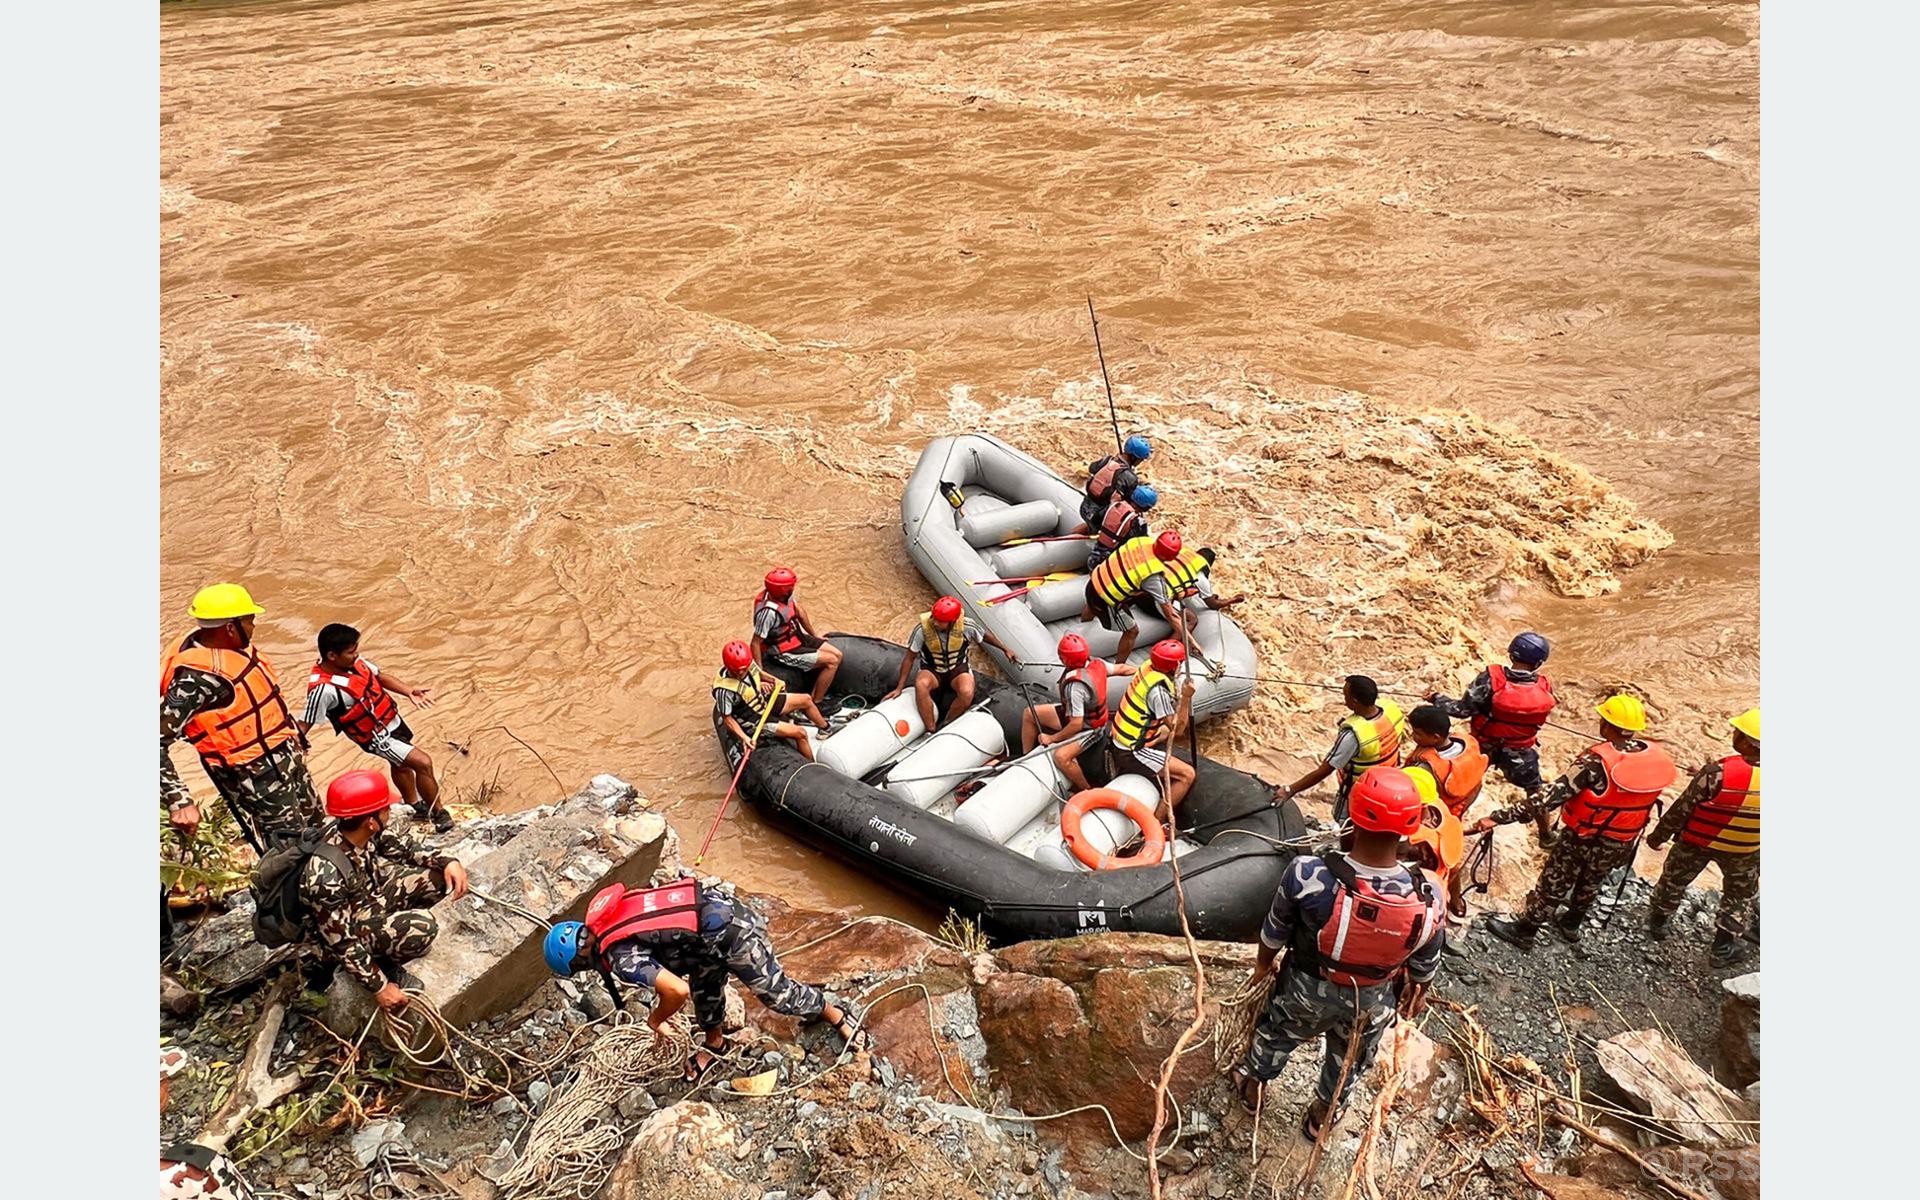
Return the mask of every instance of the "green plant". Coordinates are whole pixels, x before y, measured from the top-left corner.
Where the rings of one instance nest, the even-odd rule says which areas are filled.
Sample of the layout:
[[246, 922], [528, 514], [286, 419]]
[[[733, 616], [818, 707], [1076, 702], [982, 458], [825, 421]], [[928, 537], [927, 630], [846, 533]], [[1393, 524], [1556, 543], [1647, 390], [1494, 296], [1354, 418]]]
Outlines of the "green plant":
[[183, 844], [176, 829], [162, 814], [160, 826], [160, 870], [162, 882], [169, 890], [190, 893], [203, 886], [214, 898], [224, 896], [247, 884], [251, 863], [242, 847], [239, 828], [223, 801], [216, 800], [201, 807], [201, 822], [193, 838]]

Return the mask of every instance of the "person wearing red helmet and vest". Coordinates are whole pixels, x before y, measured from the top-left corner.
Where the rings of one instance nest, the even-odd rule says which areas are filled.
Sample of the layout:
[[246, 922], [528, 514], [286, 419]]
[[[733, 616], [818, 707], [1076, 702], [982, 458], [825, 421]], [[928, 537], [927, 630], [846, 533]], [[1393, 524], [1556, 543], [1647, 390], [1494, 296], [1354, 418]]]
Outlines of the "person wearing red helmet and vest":
[[[911, 633], [895, 687], [884, 699], [900, 695], [912, 681], [922, 722], [929, 732], [964, 713], [972, 704], [976, 688], [968, 655], [968, 647], [984, 644], [1000, 651], [1012, 663], [1020, 662], [1014, 652], [987, 629], [966, 619], [961, 602], [954, 596], [940, 596], [929, 611], [920, 615]], [[952, 697], [943, 720], [938, 718], [933, 696], [941, 686], [950, 689]]]
[[[1536, 739], [1557, 704], [1550, 681], [1540, 668], [1550, 655], [1550, 642], [1540, 634], [1526, 630], [1510, 641], [1508, 667], [1490, 663], [1472, 680], [1463, 696], [1457, 700], [1435, 692], [1429, 700], [1455, 718], [1470, 720], [1470, 732], [1496, 771], [1527, 795], [1538, 792], [1543, 786]], [[1550, 813], [1543, 811], [1535, 823], [1541, 846], [1551, 846], [1554, 839]]]
[[437, 935], [437, 924], [429, 909], [442, 898], [458, 899], [467, 892], [468, 875], [460, 862], [389, 830], [390, 806], [397, 796], [386, 777], [374, 770], [357, 770], [338, 777], [328, 788], [325, 809], [332, 820], [299, 871], [298, 891], [324, 954], [333, 960], [383, 1008], [391, 1011], [404, 1007], [409, 998], [391, 976], [399, 965], [425, 954]]
[[1649, 934], [1656, 940], [1663, 938], [1688, 886], [1711, 864], [1719, 866], [1723, 882], [1710, 958], [1716, 966], [1730, 965], [1740, 956], [1742, 936], [1750, 920], [1760, 878], [1760, 711], [1756, 707], [1731, 720], [1733, 753], [1703, 766], [1646, 840], [1649, 847], [1657, 850], [1679, 836], [1665, 860], [1649, 904]]
[[1679, 773], [1660, 744], [1640, 736], [1648, 726], [1644, 704], [1633, 696], [1618, 693], [1598, 705], [1600, 741], [1577, 757], [1559, 780], [1515, 806], [1498, 810], [1472, 827], [1473, 834], [1489, 832], [1498, 825], [1536, 818], [1540, 812], [1562, 808], [1563, 834], [1554, 844], [1519, 917], [1489, 919], [1488, 932], [1513, 945], [1531, 949], [1540, 926], [1547, 924], [1564, 901], [1565, 910], [1553, 923], [1555, 931], [1568, 942], [1579, 942], [1581, 925], [1605, 878], [1615, 869], [1631, 866], [1654, 806]]
[[1056, 759], [1071, 782], [1085, 779], [1076, 760], [1095, 745], [1104, 747], [1109, 779], [1126, 774], [1142, 774], [1158, 782], [1166, 776], [1165, 793], [1156, 814], [1163, 824], [1187, 796], [1196, 778], [1195, 766], [1170, 753], [1192, 719], [1191, 704], [1195, 686], [1182, 670], [1187, 658], [1185, 646], [1169, 638], [1153, 645], [1148, 662], [1137, 670], [1105, 728], [1104, 737], [1064, 746]]
[[1274, 797], [1276, 804], [1310, 789], [1330, 775], [1338, 776], [1338, 790], [1331, 818], [1336, 825], [1347, 819], [1348, 797], [1356, 780], [1378, 765], [1398, 766], [1405, 716], [1393, 700], [1380, 697], [1377, 681], [1365, 675], [1348, 675], [1343, 682], [1343, 701], [1351, 714], [1337, 726], [1335, 742], [1321, 762], [1291, 784], [1277, 788]]
[[1091, 787], [1069, 748], [1087, 739], [1079, 736], [1085, 732], [1103, 730], [1110, 717], [1107, 699], [1109, 677], [1132, 677], [1137, 669], [1131, 664], [1109, 662], [1092, 656], [1084, 638], [1073, 632], [1062, 636], [1056, 648], [1063, 671], [1059, 683], [1060, 702], [1028, 707], [1023, 714], [1022, 753], [1027, 753], [1041, 745], [1057, 747], [1052, 757], [1076, 792]]
[[393, 694], [404, 695], [422, 707], [431, 707], [430, 688], [410, 686], [359, 655], [360, 633], [351, 626], [335, 622], [322, 628], [317, 638], [319, 658], [309, 676], [306, 702], [297, 723], [304, 737], [322, 719], [368, 753], [386, 760], [395, 785], [416, 814], [431, 820], [437, 831], [446, 832], [454, 827], [453, 818], [439, 799], [439, 788], [430, 756], [416, 744], [415, 735], [397, 709]]
[[743, 984], [768, 1008], [784, 1015], [821, 1020], [835, 1028], [851, 1051], [872, 1051], [874, 1040], [846, 1008], [834, 1002], [823, 989], [786, 975], [771, 944], [765, 919], [720, 879], [682, 877], [655, 887], [633, 891], [617, 883], [594, 894], [582, 921], [559, 921], [546, 934], [542, 952], [550, 970], [564, 978], [586, 968], [599, 971], [612, 991], [614, 977], [653, 991], [658, 998], [646, 1020], [658, 1037], [691, 997], [704, 1044], [693, 1048], [684, 1077], [694, 1083], [725, 1054], [726, 985], [729, 976]]
[[764, 669], [766, 654], [770, 651], [779, 663], [804, 671], [817, 672], [809, 691], [815, 706], [824, 700], [843, 660], [843, 654], [818, 634], [807, 613], [794, 596], [798, 575], [788, 567], [776, 567], [766, 574], [762, 591], [755, 597], [751, 646], [753, 661]]
[[[1421, 870], [1399, 861], [1401, 842], [1421, 828], [1424, 805], [1412, 779], [1399, 767], [1383, 766], [1367, 772], [1350, 792], [1351, 846], [1343, 852], [1298, 856], [1289, 864], [1260, 933], [1255, 980], [1277, 969], [1279, 975], [1244, 1059], [1231, 1073], [1239, 1098], [1254, 1111], [1263, 1085], [1279, 1076], [1295, 1048], [1324, 1037], [1326, 1043], [1315, 1099], [1307, 1109], [1303, 1130], [1312, 1139], [1335, 1119], [1354, 1082], [1365, 1074], [1396, 1011], [1412, 1020], [1425, 1009], [1428, 986], [1437, 972], [1445, 939], [1444, 903], [1436, 886]], [[1361, 1030], [1351, 1067], [1340, 1078], [1354, 1028]]]
[[174, 741], [184, 739], [195, 749], [210, 780], [256, 852], [265, 853], [272, 845], [297, 838], [302, 829], [319, 824], [323, 815], [304, 757], [304, 740], [288, 706], [273, 667], [253, 641], [256, 616], [263, 611], [241, 585], [225, 583], [206, 586], [196, 594], [188, 611], [198, 628], [171, 643], [174, 648], [163, 658], [160, 686], [160, 794], [173, 826], [186, 838], [195, 836], [201, 813], [177, 773], [169, 753]]
[[762, 673], [745, 642], [734, 640], [722, 646], [722, 668], [712, 685], [716, 714], [728, 731], [743, 744], [753, 741], [757, 728], [792, 743], [809, 762], [815, 758], [808, 733], [797, 724], [775, 719], [798, 711], [818, 730], [826, 730], [827, 722], [809, 694], [783, 695], [777, 681]]

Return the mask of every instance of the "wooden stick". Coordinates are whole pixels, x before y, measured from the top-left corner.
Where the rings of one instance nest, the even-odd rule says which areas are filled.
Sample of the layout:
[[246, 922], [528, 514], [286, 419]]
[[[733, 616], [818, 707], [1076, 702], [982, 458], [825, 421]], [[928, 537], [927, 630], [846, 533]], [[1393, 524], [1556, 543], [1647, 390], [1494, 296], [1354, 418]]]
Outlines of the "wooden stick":
[[1556, 1102], [1547, 1115], [1557, 1123], [1578, 1133], [1593, 1143], [1618, 1154], [1633, 1163], [1660, 1185], [1689, 1200], [1710, 1200], [1706, 1196], [1685, 1186], [1636, 1152], [1607, 1136], [1602, 1132], [1566, 1114], [1560, 1104]]
[[300, 1089], [307, 1081], [296, 1071], [277, 1077], [270, 1074], [271, 1060], [286, 1013], [286, 999], [294, 977], [290, 972], [274, 990], [238, 1071], [234, 1092], [194, 1140], [216, 1151], [224, 1151], [228, 1143], [252, 1117]]

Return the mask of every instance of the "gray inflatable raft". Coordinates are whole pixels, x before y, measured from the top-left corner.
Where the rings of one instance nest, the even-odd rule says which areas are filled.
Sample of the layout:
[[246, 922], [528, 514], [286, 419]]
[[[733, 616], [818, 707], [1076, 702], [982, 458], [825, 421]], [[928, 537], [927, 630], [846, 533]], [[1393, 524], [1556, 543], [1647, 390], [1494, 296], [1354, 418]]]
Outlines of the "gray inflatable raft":
[[[1078, 525], [1082, 491], [1038, 460], [988, 434], [970, 434], [937, 439], [923, 452], [902, 497], [902, 524], [908, 552], [925, 579], [938, 591], [961, 599], [969, 618], [990, 630], [1023, 661], [1013, 666], [995, 652], [996, 663], [1038, 703], [1053, 700], [1062, 668], [1056, 665], [1058, 638], [1079, 631], [1095, 655], [1112, 659], [1121, 637], [1093, 620], [1081, 621], [1089, 540], [1021, 541], [1064, 535]], [[1249, 638], [1227, 615], [1207, 610], [1193, 622], [1195, 645], [1224, 675], [1212, 679], [1195, 663], [1194, 714], [1204, 717], [1249, 705], [1257, 666]], [[1144, 662], [1152, 645], [1172, 632], [1164, 620], [1136, 607], [1140, 630], [1130, 661]], [[1019, 598], [987, 603], [1023, 586], [981, 580], [1032, 578], [1058, 574], [1066, 577], [1039, 583]], [[957, 512], [941, 491], [942, 482], [957, 486], [966, 498]], [[1109, 704], [1118, 704], [1127, 680], [1117, 677], [1110, 685]]]

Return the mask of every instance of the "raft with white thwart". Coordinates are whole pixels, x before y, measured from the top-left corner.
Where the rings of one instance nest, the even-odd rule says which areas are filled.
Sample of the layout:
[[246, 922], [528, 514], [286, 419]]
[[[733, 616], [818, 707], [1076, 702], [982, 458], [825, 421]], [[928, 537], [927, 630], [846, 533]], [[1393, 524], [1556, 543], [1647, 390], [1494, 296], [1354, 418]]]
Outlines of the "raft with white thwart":
[[[1094, 655], [1111, 660], [1122, 636], [1093, 620], [1080, 620], [1088, 578], [1086, 562], [1091, 542], [1080, 538], [1061, 540], [1080, 523], [1079, 505], [1084, 493], [1038, 460], [987, 434], [969, 434], [935, 439], [922, 454], [902, 496], [902, 525], [909, 555], [934, 589], [961, 599], [969, 620], [989, 629], [1023, 661], [1016, 665], [990, 650], [997, 665], [1040, 703], [1052, 702], [1062, 668], [1056, 665], [1058, 639], [1070, 631], [1082, 635]], [[1252, 699], [1256, 662], [1252, 644], [1234, 621], [1221, 612], [1206, 611], [1191, 621], [1195, 648], [1220, 671], [1216, 676], [1195, 665], [1193, 714], [1203, 717], [1247, 706]], [[1129, 661], [1144, 663], [1153, 644], [1172, 632], [1165, 620], [1136, 605], [1139, 633]], [[1109, 685], [1109, 705], [1117, 705], [1128, 681], [1116, 676]], [[956, 510], [945, 493], [956, 487], [965, 499]], [[1015, 597], [1028, 578], [1040, 581]]]
[[[791, 742], [765, 734], [740, 775], [740, 793], [770, 822], [931, 906], [956, 910], [1000, 940], [1046, 938], [1104, 930], [1180, 933], [1179, 909], [1168, 852], [1150, 865], [1094, 869], [1086, 864], [1126, 852], [1136, 828], [1117, 808], [1094, 808], [1080, 822], [1078, 856], [1063, 840], [1061, 824], [1070, 793], [1044, 747], [1025, 757], [1018, 754], [1023, 707], [1020, 689], [980, 675], [974, 707], [929, 735], [921, 723], [912, 689], [887, 701], [906, 648], [878, 639], [833, 633], [829, 639], [845, 656], [824, 707], [835, 729], [813, 741], [817, 759], [810, 764]], [[1199, 937], [1245, 940], [1256, 934], [1305, 825], [1292, 801], [1273, 806], [1270, 783], [1201, 756], [1194, 789], [1181, 808], [1177, 853], [1192, 930]], [[1090, 750], [1082, 759], [1091, 780], [1150, 810], [1158, 803], [1157, 781], [1135, 774], [1107, 780], [1100, 754]], [[743, 745], [716, 718], [715, 725], [730, 770], [739, 766]], [[773, 664], [768, 670], [795, 689], [807, 686], [804, 673]], [[955, 789], [970, 782], [980, 786], [961, 802]]]

